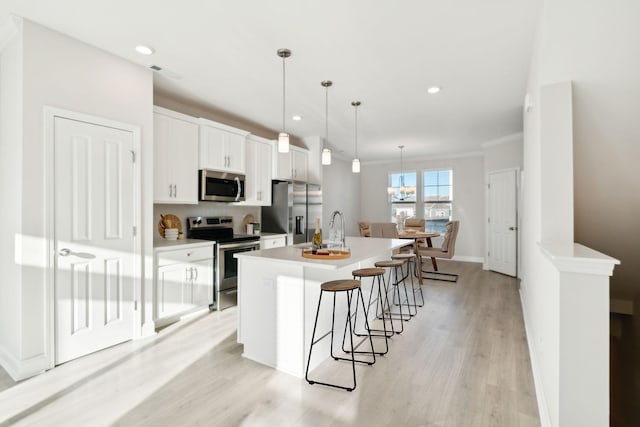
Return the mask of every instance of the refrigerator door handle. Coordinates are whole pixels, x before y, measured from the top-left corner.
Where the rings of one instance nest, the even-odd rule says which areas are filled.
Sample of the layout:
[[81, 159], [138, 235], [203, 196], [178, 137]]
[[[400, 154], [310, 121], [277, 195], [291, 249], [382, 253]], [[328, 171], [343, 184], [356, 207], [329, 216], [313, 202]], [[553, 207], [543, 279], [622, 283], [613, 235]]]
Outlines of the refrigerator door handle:
[[302, 216], [296, 216], [295, 219], [296, 219], [295, 228], [295, 234], [297, 235], [304, 234], [303, 225], [303, 221], [304, 217]]

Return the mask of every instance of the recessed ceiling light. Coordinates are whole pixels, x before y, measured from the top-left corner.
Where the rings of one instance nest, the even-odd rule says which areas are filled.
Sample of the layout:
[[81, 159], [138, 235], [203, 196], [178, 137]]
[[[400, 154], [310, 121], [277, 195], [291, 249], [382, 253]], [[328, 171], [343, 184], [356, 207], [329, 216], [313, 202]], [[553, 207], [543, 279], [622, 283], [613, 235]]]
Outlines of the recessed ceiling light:
[[143, 45], [139, 45], [134, 49], [139, 53], [145, 55], [151, 55], [155, 52], [154, 49], [148, 46]]
[[432, 86], [427, 89], [427, 92], [430, 94], [436, 94], [440, 92], [441, 90], [441, 88], [437, 86]]
[[303, 117], [300, 115], [293, 115], [292, 118], [292, 120], [297, 121], [301, 121]]

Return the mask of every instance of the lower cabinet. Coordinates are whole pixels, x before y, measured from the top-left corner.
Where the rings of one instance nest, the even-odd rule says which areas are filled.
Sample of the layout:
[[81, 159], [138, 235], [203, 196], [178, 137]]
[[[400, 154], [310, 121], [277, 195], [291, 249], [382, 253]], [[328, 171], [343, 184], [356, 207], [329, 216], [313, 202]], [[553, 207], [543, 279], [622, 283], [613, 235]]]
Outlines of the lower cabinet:
[[166, 248], [156, 249], [156, 272], [155, 287], [156, 293], [154, 318], [156, 325], [170, 322], [182, 315], [198, 309], [208, 307], [213, 301], [214, 260], [213, 255], [213, 244], [204, 244], [206, 245], [191, 248], [173, 249]]
[[260, 241], [260, 248], [261, 250], [286, 246], [286, 235], [274, 235], [272, 236], [261, 236]]

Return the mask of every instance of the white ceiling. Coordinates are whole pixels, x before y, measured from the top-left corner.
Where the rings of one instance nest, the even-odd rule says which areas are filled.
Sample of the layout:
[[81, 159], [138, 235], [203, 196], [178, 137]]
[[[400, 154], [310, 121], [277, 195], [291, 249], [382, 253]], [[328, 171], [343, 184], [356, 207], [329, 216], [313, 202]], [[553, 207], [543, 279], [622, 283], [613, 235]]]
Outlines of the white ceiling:
[[[277, 48], [290, 48], [294, 54], [287, 60], [287, 131], [296, 136], [325, 135], [325, 93], [320, 81], [328, 79], [335, 83], [329, 90], [329, 141], [333, 149], [348, 158], [354, 155], [354, 100], [359, 100], [359, 157], [365, 162], [399, 157], [398, 145], [405, 144], [404, 158], [451, 154], [480, 150], [480, 144], [522, 131], [521, 112], [539, 0], [397, 0], [271, 0], [181, 0], [111, 0], [102, 2], [81, 0], [1, 0], [0, 18], [11, 12], [145, 66], [155, 64], [181, 77], [176, 79], [156, 72], [155, 87], [230, 113], [274, 130], [274, 139], [282, 121], [282, 59], [276, 55]], [[133, 51], [137, 44], [149, 44], [157, 53], [147, 58]], [[442, 86], [442, 92], [434, 97], [425, 92], [432, 85]], [[291, 121], [292, 113], [304, 116], [302, 122]]]

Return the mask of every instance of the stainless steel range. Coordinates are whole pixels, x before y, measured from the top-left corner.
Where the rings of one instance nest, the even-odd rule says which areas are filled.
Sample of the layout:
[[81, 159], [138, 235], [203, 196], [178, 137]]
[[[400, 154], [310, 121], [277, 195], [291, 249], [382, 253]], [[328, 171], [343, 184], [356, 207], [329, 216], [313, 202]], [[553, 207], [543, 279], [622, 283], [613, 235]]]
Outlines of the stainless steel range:
[[259, 249], [259, 235], [233, 234], [233, 217], [222, 217], [187, 217], [187, 238], [215, 241], [214, 299], [210, 308], [220, 310], [237, 304], [237, 259], [232, 256], [236, 253], [255, 250]]

